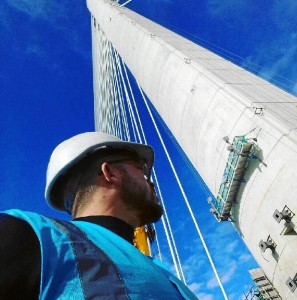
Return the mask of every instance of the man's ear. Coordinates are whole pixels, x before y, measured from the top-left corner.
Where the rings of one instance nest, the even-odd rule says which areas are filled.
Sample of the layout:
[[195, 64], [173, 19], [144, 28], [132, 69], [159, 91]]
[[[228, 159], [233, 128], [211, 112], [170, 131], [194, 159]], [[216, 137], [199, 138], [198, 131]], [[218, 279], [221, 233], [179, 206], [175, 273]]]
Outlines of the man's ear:
[[110, 164], [106, 162], [104, 163], [103, 163], [101, 167], [102, 173], [106, 181], [110, 182], [111, 183], [118, 184], [119, 182], [119, 171], [118, 169], [114, 167]]

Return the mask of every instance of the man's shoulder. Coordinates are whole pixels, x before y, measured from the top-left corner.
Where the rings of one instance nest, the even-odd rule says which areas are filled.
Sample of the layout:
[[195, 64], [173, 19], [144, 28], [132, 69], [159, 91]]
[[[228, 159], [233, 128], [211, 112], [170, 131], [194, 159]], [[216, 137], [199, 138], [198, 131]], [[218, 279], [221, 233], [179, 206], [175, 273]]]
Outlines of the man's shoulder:
[[45, 235], [51, 235], [50, 232], [55, 227], [53, 224], [54, 218], [46, 217], [40, 214], [33, 212], [26, 211], [15, 209], [9, 210], [0, 212], [0, 225], [2, 228], [1, 233], [6, 229], [3, 228], [10, 228], [9, 232], [19, 231], [19, 235], [29, 232], [34, 235], [36, 235], [39, 239]]
[[10, 211], [7, 211], [1, 212], [0, 219], [0, 225], [1, 239], [1, 243], [4, 242], [8, 243], [10, 241], [15, 241], [17, 240], [20, 244], [23, 240], [27, 240], [30, 239], [35, 235], [33, 230], [29, 223], [25, 220], [21, 218], [19, 218], [17, 214], [13, 214], [11, 209]]
[[10, 209], [8, 210], [0, 211], [0, 219], [7, 216], [11, 216], [20, 219], [24, 219], [32, 217], [45, 217], [40, 214], [34, 212], [17, 209]]
[[[0, 275], [1, 279], [0, 284], [0, 299], [20, 299], [20, 292], [24, 300], [25, 299], [37, 299], [39, 287], [40, 269], [40, 260], [41, 254], [38, 239], [29, 223], [10, 214], [6, 214], [3, 212], [0, 216], [0, 234], [1, 238], [0, 251]], [[30, 272], [30, 281], [28, 278], [28, 272]]]
[[51, 222], [55, 218], [45, 216], [41, 214], [34, 212], [16, 209], [9, 209], [11, 210], [0, 211], [0, 220], [9, 217], [11, 217], [27, 222], [34, 228], [39, 225], [37, 224], [44, 225]]

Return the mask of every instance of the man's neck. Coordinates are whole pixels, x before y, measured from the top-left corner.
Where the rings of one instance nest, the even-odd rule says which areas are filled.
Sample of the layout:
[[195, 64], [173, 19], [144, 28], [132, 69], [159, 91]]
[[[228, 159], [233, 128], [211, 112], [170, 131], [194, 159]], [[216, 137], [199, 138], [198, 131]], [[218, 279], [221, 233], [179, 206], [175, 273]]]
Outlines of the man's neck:
[[122, 201], [120, 197], [116, 197], [116, 195], [108, 195], [102, 196], [102, 193], [99, 198], [99, 196], [95, 193], [92, 198], [85, 202], [87, 204], [79, 208], [75, 217], [76, 218], [86, 217], [91, 216], [110, 216], [118, 218], [127, 223], [134, 229], [139, 226], [139, 221], [138, 214], [130, 208], [128, 208], [126, 204]]
[[128, 241], [129, 243], [133, 244], [134, 234], [134, 230], [129, 224], [122, 220], [116, 217], [110, 216], [98, 216], [94, 215], [92, 216], [88, 216], [76, 218], [75, 217], [74, 221], [83, 221], [97, 224], [113, 232]]

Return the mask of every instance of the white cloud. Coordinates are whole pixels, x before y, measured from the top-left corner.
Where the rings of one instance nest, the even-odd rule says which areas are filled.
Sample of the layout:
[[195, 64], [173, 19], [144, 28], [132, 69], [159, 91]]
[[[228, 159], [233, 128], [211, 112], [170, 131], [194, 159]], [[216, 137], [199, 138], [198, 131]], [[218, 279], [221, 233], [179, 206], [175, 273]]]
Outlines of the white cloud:
[[226, 283], [230, 281], [233, 275], [237, 269], [237, 265], [235, 261], [229, 266], [229, 267], [228, 271], [223, 275], [221, 281], [222, 279], [222, 283]]
[[[212, 272], [211, 267], [210, 267], [206, 257], [197, 252], [196, 253], [188, 257], [186, 261], [184, 262], [183, 263], [183, 268], [187, 282], [191, 283], [196, 282], [196, 281], [198, 277], [201, 283], [205, 274], [208, 274], [208, 272]], [[206, 267], [208, 271], [206, 273], [205, 271]], [[202, 274], [204, 275], [202, 277], [201, 273]]]
[[188, 286], [190, 290], [194, 293], [197, 293], [201, 287], [201, 284], [196, 282], [194, 282], [188, 285]]
[[62, 14], [65, 13], [65, 8], [64, 10], [63, 2], [59, 2], [47, 0], [37, 0], [33, 1], [29, 0], [7, 0], [8, 4], [13, 8], [19, 11], [28, 15], [33, 18], [40, 18], [44, 19], [51, 20], [55, 19]]
[[232, 223], [226, 222], [225, 223], [221, 223], [216, 226], [215, 229], [215, 234], [219, 236], [227, 236], [232, 233], [234, 234], [235, 233], [234, 228], [231, 224]]
[[[265, 70], [258, 75], [262, 76], [269, 81], [271, 80], [277, 75], [284, 69], [289, 68], [296, 55], [297, 47], [297, 41], [296, 37], [292, 37], [293, 43], [288, 47], [281, 49], [281, 45], [278, 45], [278, 50], [281, 50], [280, 55], [276, 61], [270, 66], [270, 68]], [[273, 51], [267, 49], [267, 53], [269, 56], [269, 53], [273, 54]]]
[[254, 54], [250, 55], [244, 62], [243, 67], [252, 67], [257, 75], [268, 81], [278, 83], [287, 87], [289, 91], [296, 94], [296, 89], [297, 67], [295, 63], [297, 58], [297, 29], [296, 32], [292, 32], [290, 35], [286, 34], [277, 37], [273, 40], [269, 42], [264, 43], [258, 46], [255, 50]]
[[210, 290], [211, 289], [218, 287], [219, 285], [216, 277], [213, 277], [212, 279], [207, 282], [207, 286]]
[[[230, 224], [225, 223], [213, 228], [208, 228], [207, 233], [204, 237], [209, 250], [215, 265], [219, 273], [221, 280], [225, 283], [229, 282], [234, 273], [238, 267], [236, 264], [235, 259], [240, 263], [249, 258], [242, 256], [242, 261], [238, 260], [238, 256], [243, 254], [241, 252], [243, 245], [235, 238], [237, 234], [234, 229]], [[218, 288], [218, 284], [205, 252], [201, 244], [200, 239], [196, 238], [186, 245], [187, 250], [192, 253], [183, 263], [183, 267], [187, 282], [190, 283], [196, 283], [199, 279], [199, 283], [203, 285], [202, 291], [208, 288], [213, 289], [211, 290]]]
[[207, 7], [209, 14], [217, 18], [225, 19], [229, 19], [232, 17], [238, 18], [239, 15], [246, 15], [248, 10], [251, 6], [248, 2], [235, 0], [227, 0], [223, 1], [219, 0], [211, 0], [207, 1]]
[[[228, 0], [224, 1], [216, 0], [209, 0], [207, 3], [207, 13], [217, 22], [224, 22], [224, 27], [226, 31], [234, 32], [234, 43], [238, 43], [239, 47], [243, 46], [242, 50], [231, 50], [236, 56], [231, 55], [236, 62], [266, 80], [286, 89], [294, 94], [297, 93], [295, 85], [297, 76], [297, 68], [296, 64], [297, 54], [297, 21], [296, 17], [297, 5], [297, 0], [276, 1], [266, 4], [261, 3], [254, 5], [246, 1]], [[265, 14], [259, 14], [262, 9], [265, 9]], [[240, 38], [246, 36], [243, 42]], [[257, 20], [254, 21], [255, 16], [258, 15]], [[228, 33], [227, 38], [233, 35]], [[226, 44], [226, 50], [228, 50], [228, 44]], [[222, 50], [223, 54], [229, 55]], [[217, 44], [214, 40], [212, 43]], [[218, 29], [217, 33], [221, 32]]]
[[[231, 264], [227, 265], [226, 264], [226, 269], [228, 268], [227, 272], [220, 276], [220, 281], [221, 279], [222, 284], [226, 283], [230, 281], [237, 268], [236, 262], [234, 260]], [[217, 277], [213, 277], [212, 279], [207, 282], [207, 286], [210, 290], [211, 289], [215, 288], [220, 285], [219, 284], [216, 278]]]
[[[7, 0], [6, 10], [2, 10], [0, 22], [8, 34], [14, 37], [22, 32], [21, 38], [15, 39], [14, 48], [18, 55], [26, 55], [35, 56], [38, 60], [38, 62], [51, 69], [55, 66], [59, 66], [60, 58], [66, 51], [73, 52], [88, 60], [91, 60], [91, 45], [89, 27], [90, 18], [88, 18], [88, 11], [86, 5], [84, 10], [81, 9], [81, 5], [75, 2], [68, 0], [61, 1], [53, 0]], [[19, 28], [20, 24], [14, 21], [21, 12], [30, 19], [20, 31]], [[78, 20], [73, 25], [73, 19]], [[50, 42], [56, 40], [56, 42]]]
[[198, 300], [214, 300], [214, 295], [210, 294], [202, 293], [200, 293], [196, 296], [200, 299]]
[[240, 256], [238, 260], [241, 262], [246, 262], [252, 258], [252, 255], [250, 254], [245, 253], [241, 255]]
[[234, 240], [233, 242], [227, 244], [226, 248], [225, 249], [226, 252], [229, 253], [234, 253], [234, 249], [235, 251], [238, 246], [238, 240]]

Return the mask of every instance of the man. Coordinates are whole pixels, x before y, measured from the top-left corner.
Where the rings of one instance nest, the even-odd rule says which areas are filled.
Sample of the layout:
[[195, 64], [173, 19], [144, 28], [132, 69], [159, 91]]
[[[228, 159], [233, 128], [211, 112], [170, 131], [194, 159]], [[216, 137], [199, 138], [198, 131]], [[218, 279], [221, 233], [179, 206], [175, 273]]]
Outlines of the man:
[[133, 231], [138, 226], [158, 221], [162, 214], [150, 175], [154, 157], [153, 149], [146, 145], [124, 142], [109, 134], [97, 132], [90, 132], [75, 136], [61, 143], [53, 152], [48, 166], [45, 196], [51, 207], [70, 213], [74, 221], [69, 222], [47, 218], [37, 214], [15, 210], [4, 212], [0, 219], [0, 230], [2, 238], [0, 249], [0, 299], [150, 299], [196, 299], [193, 293], [159, 263], [139, 252], [133, 245]]

